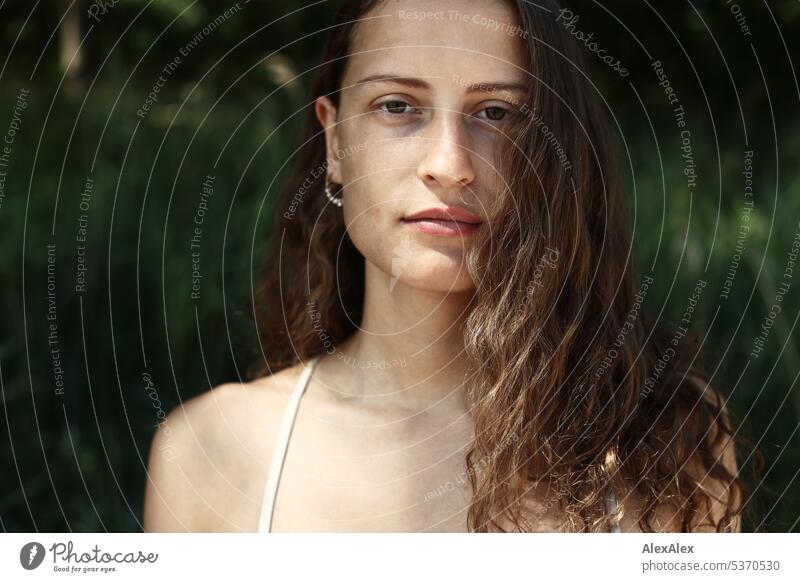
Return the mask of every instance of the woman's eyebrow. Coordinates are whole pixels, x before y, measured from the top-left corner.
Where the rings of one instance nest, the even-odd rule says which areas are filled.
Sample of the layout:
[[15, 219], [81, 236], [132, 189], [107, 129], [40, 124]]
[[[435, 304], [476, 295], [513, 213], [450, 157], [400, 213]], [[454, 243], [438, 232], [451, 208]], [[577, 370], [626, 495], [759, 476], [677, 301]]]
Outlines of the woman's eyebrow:
[[[431, 89], [430, 84], [422, 79], [414, 77], [405, 77], [400, 75], [386, 74], [375, 74], [363, 78], [355, 83], [354, 86], [358, 86], [363, 84], [377, 82], [389, 82], [399, 84], [418, 89]], [[524, 84], [512, 82], [490, 82], [470, 83], [462, 82], [455, 78], [457, 83], [466, 87], [468, 93], [484, 92], [489, 93], [504, 91], [512, 91], [527, 92], [528, 88]]]

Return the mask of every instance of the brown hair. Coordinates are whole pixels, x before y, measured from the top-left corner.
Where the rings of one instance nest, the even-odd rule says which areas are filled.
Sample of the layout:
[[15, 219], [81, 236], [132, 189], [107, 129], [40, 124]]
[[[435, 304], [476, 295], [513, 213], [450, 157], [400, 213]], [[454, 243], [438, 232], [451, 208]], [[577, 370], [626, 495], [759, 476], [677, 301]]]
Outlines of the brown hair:
[[[723, 485], [725, 513], [712, 525], [719, 531], [730, 531], [742, 508], [745, 484], [719, 461], [720, 444], [737, 435], [717, 393], [706, 387], [708, 379], [697, 371], [699, 351], [688, 333], [675, 347], [673, 331], [649, 323], [641, 306], [648, 277], [638, 287], [622, 210], [622, 186], [612, 145], [578, 45], [554, 19], [560, 8], [554, 0], [541, 0], [535, 4], [511, 0], [525, 34], [520, 37], [528, 55], [529, 99], [497, 151], [496, 166], [506, 182], [487, 218], [492, 229], [482, 229], [466, 262], [477, 287], [463, 329], [471, 381], [468, 396], [475, 423], [475, 439], [465, 461], [473, 490], [467, 522], [471, 531], [483, 531], [530, 530], [521, 502], [532, 481], [543, 483], [556, 492], [569, 531], [601, 531], [610, 525], [603, 501], [610, 488], [622, 500], [634, 489], [641, 502], [639, 527], [652, 532], [657, 508], [669, 507], [683, 531], [692, 531], [694, 515], [706, 515], [716, 497], [701, 481], [706, 475]], [[347, 236], [341, 212], [332, 212], [323, 191], [326, 162], [324, 131], [313, 113], [313, 100], [325, 94], [338, 106], [340, 86], [357, 23], [383, 0], [345, 1], [330, 29], [308, 107], [307, 127], [293, 172], [277, 202], [272, 243], [257, 304], [262, 352], [260, 373], [270, 373], [321, 353], [352, 335], [360, 321], [364, 290], [364, 260]]]

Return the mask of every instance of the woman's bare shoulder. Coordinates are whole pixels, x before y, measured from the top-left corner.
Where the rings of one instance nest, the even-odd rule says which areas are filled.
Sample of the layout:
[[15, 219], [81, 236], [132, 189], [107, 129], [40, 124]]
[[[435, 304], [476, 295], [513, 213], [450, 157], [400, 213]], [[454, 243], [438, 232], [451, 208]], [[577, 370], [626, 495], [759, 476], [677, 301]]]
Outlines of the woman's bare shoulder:
[[263, 415], [271, 416], [280, 415], [288, 400], [302, 369], [302, 365], [299, 364], [248, 382], [237, 382], [225, 383], [192, 398], [175, 409], [169, 416], [186, 423], [192, 422], [205, 424], [207, 428], [223, 428], [221, 422], [224, 417], [246, 421], [245, 426], [240, 428], [255, 429], [262, 428]]
[[302, 366], [297, 365], [249, 382], [223, 384], [181, 403], [158, 426], [150, 448], [144, 514], [144, 531], [204, 531], [222, 529], [242, 529], [234, 520], [247, 504], [258, 498], [258, 491], [265, 478], [277, 429]]

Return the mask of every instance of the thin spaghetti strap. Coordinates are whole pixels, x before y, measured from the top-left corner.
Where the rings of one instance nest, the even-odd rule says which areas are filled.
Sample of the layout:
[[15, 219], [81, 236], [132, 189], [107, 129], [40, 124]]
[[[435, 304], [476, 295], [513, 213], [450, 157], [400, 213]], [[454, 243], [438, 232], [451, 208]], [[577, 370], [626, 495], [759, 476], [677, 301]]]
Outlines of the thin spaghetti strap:
[[[616, 516], [619, 508], [617, 498], [613, 490], [609, 489], [605, 500], [606, 506], [606, 510], [607, 514], [612, 516]], [[618, 522], [614, 522], [611, 528], [611, 533], [622, 533]]]
[[299, 378], [291, 395], [284, 415], [282, 424], [274, 445], [271, 462], [262, 501], [258, 527], [258, 532], [271, 532], [272, 520], [279, 482], [285, 459], [293, 426], [295, 421], [301, 398], [305, 391], [313, 371], [320, 359], [321, 355], [317, 355], [307, 363]]

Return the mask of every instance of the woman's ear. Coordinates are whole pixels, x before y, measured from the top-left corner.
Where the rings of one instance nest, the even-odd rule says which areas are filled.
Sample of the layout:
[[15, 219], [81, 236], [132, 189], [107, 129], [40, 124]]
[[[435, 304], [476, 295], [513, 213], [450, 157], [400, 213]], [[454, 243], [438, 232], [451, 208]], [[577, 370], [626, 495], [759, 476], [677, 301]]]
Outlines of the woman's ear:
[[337, 121], [337, 108], [329, 98], [325, 96], [321, 96], [315, 102], [315, 113], [320, 123], [324, 129], [326, 145], [326, 157], [328, 164], [328, 175], [333, 183], [342, 184], [340, 162], [339, 157], [336, 153], [340, 151], [339, 145]]

